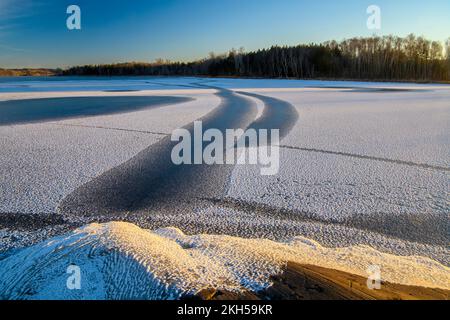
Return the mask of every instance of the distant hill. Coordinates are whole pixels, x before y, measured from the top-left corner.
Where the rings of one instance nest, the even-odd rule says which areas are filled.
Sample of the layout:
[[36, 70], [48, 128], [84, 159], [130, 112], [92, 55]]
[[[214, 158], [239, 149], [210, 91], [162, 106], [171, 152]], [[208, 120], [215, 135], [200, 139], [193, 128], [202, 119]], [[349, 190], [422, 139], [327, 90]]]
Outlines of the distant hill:
[[57, 69], [46, 69], [42, 68], [36, 69], [1, 69], [0, 67], [0, 76], [50, 76], [57, 75], [61, 73], [61, 71]]

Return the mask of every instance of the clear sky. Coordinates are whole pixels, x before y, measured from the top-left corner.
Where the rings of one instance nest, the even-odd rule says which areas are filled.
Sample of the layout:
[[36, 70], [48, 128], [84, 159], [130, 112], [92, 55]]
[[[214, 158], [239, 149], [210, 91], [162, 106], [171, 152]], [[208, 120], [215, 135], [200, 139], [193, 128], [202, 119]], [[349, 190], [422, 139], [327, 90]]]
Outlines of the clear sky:
[[[450, 35], [450, 0], [249, 0], [52, 0], [0, 0], [0, 67], [64, 67], [81, 64], [132, 61], [151, 61], [157, 58], [186, 61], [207, 56], [209, 52], [223, 53], [232, 48], [244, 47], [247, 51], [277, 44], [281, 45], [338, 40], [355, 36], [361, 36], [390, 34], [402, 36], [413, 33], [444, 42]], [[365, 9], [373, 3], [381, 8], [382, 27], [380, 31], [368, 30], [366, 24], [368, 16]], [[67, 6], [75, 4], [81, 8], [81, 30], [68, 30], [66, 26]]]

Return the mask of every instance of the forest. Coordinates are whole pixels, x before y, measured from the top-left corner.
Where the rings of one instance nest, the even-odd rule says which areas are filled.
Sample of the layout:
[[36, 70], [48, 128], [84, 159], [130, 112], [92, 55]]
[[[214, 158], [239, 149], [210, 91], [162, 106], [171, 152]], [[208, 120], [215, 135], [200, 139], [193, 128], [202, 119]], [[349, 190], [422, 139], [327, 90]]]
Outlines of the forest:
[[450, 81], [450, 37], [444, 46], [439, 41], [432, 41], [412, 34], [406, 37], [386, 36], [381, 37], [375, 36], [371, 37], [347, 39], [340, 42], [330, 41], [318, 44], [312, 44], [292, 46], [276, 46], [247, 53], [242, 47], [239, 51], [234, 49], [225, 54], [217, 55], [211, 52], [209, 57], [194, 62], [176, 62], [160, 59], [151, 63], [143, 63], [135, 62], [99, 65], [89, 65], [73, 67], [63, 71], [64, 75], [87, 75], [110, 76], [134, 75], [177, 76], [248, 77], [269, 78], [326, 79], [340, 79], [394, 81], [421, 81], [446, 82]]

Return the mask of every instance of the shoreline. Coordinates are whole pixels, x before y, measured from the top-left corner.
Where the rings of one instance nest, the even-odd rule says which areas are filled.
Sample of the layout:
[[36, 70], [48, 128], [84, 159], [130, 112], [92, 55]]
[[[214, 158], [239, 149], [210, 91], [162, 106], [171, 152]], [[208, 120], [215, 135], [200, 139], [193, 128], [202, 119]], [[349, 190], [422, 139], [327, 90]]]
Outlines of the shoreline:
[[[175, 228], [167, 228], [151, 231], [123, 221], [101, 224], [91, 224], [46, 240], [32, 246], [10, 252], [0, 259], [0, 268], [7, 271], [0, 276], [0, 287], [3, 299], [65, 299], [113, 300], [117, 299], [148, 300], [338, 300], [346, 299], [355, 300], [377, 299], [382, 300], [405, 300], [416, 299], [447, 300], [449, 296], [448, 267], [423, 257], [404, 257], [391, 255], [374, 250], [367, 246], [357, 246], [345, 248], [326, 248], [311, 240], [299, 238], [288, 243], [271, 241], [263, 239], [246, 239], [228, 236], [198, 234], [190, 236]], [[66, 268], [71, 265], [79, 266], [82, 276], [81, 291], [74, 292], [66, 289]], [[380, 270], [381, 290], [369, 290], [367, 286], [368, 275], [365, 271], [371, 266], [378, 266]], [[27, 295], [24, 288], [29, 288], [33, 294]], [[92, 283], [89, 279], [104, 279]], [[44, 284], [38, 279], [48, 279]]]
[[382, 282], [380, 290], [374, 289], [369, 289], [367, 285], [367, 279], [358, 275], [314, 265], [304, 265], [289, 261], [280, 274], [271, 277], [272, 286], [260, 292], [245, 291], [241, 293], [230, 292], [213, 289], [204, 289], [191, 298], [193, 299], [204, 300], [273, 300], [277, 301], [282, 300], [444, 300], [448, 300], [450, 296], [450, 290], [431, 288], [416, 286], [409, 286], [386, 282]]
[[53, 73], [55, 74], [47, 74], [38, 74], [0, 75], [0, 78], [35, 78], [43, 77], [56, 78], [70, 77], [91, 78], [144, 78], [148, 77], [161, 78], [205, 78], [212, 79], [257, 80], [280, 80], [303, 81], [331, 81], [354, 82], [383, 83], [417, 84], [427, 84], [450, 85], [450, 81], [417, 80], [411, 79], [412, 80], [390, 79], [369, 79], [335, 78], [324, 78], [320, 77], [314, 78], [276, 77], [278, 78], [268, 77], [260, 77], [232, 76], [224, 75], [220, 76], [204, 75], [135, 75], [133, 74], [125, 75], [70, 75]]

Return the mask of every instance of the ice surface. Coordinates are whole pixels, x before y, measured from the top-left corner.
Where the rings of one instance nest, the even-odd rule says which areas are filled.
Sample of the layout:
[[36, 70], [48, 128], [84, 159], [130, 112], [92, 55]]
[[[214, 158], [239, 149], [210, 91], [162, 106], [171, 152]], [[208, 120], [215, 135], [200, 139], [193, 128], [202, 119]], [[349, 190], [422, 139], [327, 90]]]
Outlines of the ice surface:
[[[177, 88], [177, 86], [168, 86], [163, 82], [168, 78], [148, 77], [0, 77], [0, 92], [61, 92], [74, 91], [72, 92], [83, 91], [128, 91], [151, 90], [157, 90], [171, 88]], [[170, 83], [179, 83], [184, 85], [188, 81], [193, 79], [185, 78], [177, 78], [175, 77], [170, 79]], [[192, 81], [200, 81], [198, 78]]]
[[36, 93], [49, 92], [110, 91], [116, 92], [121, 91], [169, 90], [185, 88], [193, 83], [201, 83], [231, 89], [275, 89], [288, 90], [302, 88], [312, 89], [313, 88], [351, 88], [355, 87], [368, 88], [372, 88], [431, 89], [435, 90], [442, 89], [448, 89], [448, 85], [443, 85], [435, 84], [431, 85], [379, 82], [332, 81], [308, 80], [264, 79], [241, 79], [219, 78], [177, 77], [150, 77], [143, 76], [141, 77], [0, 77], [0, 93], [27, 92], [32, 92]]
[[[404, 239], [444, 244], [448, 243], [448, 173], [396, 164], [372, 161], [365, 159], [348, 159], [340, 156], [293, 150], [281, 150], [280, 173], [275, 176], [260, 176], [258, 166], [237, 166], [234, 171], [228, 193], [229, 197], [248, 203], [256, 203], [263, 204], [272, 208], [285, 209], [295, 212], [299, 218], [306, 218], [325, 222], [342, 223], [395, 236]], [[408, 228], [407, 224], [415, 225]]]
[[[175, 129], [183, 126], [208, 113], [220, 103], [219, 99], [210, 94], [187, 94], [181, 96], [196, 99], [189, 102], [134, 112], [81, 118], [32, 124], [0, 126], [0, 199], [0, 212], [13, 213], [54, 213], [59, 202], [72, 191], [100, 174], [125, 162]], [[41, 98], [50, 96], [47, 94], [40, 94]]]
[[[285, 91], [273, 88], [245, 90], [280, 99], [292, 103], [299, 111], [299, 120], [290, 134], [281, 141], [280, 174], [270, 177], [260, 176], [258, 166], [236, 166], [231, 180], [228, 196], [252, 207], [263, 206], [271, 208], [272, 212], [277, 209], [291, 211], [300, 218], [326, 223], [341, 224], [421, 243], [447, 245], [449, 241], [450, 209], [449, 197], [450, 111], [450, 91], [448, 87], [428, 86], [426, 91], [385, 92], [364, 92], [344, 91], [340, 89], [294, 90]], [[367, 231], [366, 243], [375, 244], [372, 235]], [[403, 89], [412, 89], [415, 85], [402, 85]], [[359, 83], [359, 87], [367, 85]]]
[[[197, 199], [199, 206], [196, 211], [185, 215], [161, 215], [156, 212], [141, 216], [140, 225], [153, 226], [176, 226], [186, 232], [226, 234], [279, 240], [304, 235], [330, 246], [365, 244], [380, 250], [403, 255], [416, 254], [429, 257], [448, 265], [449, 217], [450, 91], [449, 85], [282, 80], [171, 78], [144, 78], [84, 79], [77, 78], [45, 80], [33, 78], [27, 81], [0, 78], [0, 100], [85, 96], [164, 95], [195, 98], [194, 102], [123, 114], [79, 118], [47, 123], [0, 127], [0, 212], [21, 213], [54, 213], [59, 201], [76, 188], [108, 170], [124, 163], [174, 129], [185, 125], [207, 114], [221, 102], [212, 89], [191, 87], [194, 82], [256, 93], [290, 102], [299, 113], [299, 120], [293, 129], [282, 141], [280, 173], [273, 177], [261, 177], [259, 168], [252, 166], [236, 166], [225, 197], [206, 206]], [[31, 230], [33, 239], [43, 239], [38, 230]], [[9, 237], [16, 237], [16, 230], [2, 230]], [[261, 116], [262, 104], [258, 99], [251, 98], [257, 105]], [[379, 91], [381, 87], [403, 91]]]
[[450, 167], [450, 140], [448, 134], [450, 130], [450, 90], [441, 90], [420, 92], [382, 93], [341, 92], [334, 90], [315, 92], [268, 92], [263, 94], [281, 99], [289, 102], [296, 106], [301, 118], [296, 126], [282, 143], [284, 145], [361, 155], [397, 160], [409, 161], [414, 163]]

